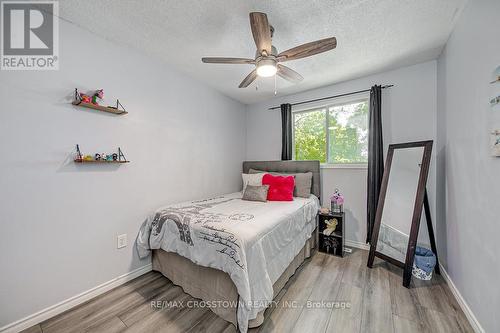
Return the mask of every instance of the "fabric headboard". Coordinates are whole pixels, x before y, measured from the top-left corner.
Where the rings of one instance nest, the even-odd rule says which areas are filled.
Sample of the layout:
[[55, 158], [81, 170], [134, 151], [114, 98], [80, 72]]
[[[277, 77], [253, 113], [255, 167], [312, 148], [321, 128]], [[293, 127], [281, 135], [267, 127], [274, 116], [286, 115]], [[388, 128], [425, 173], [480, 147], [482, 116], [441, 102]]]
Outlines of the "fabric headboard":
[[312, 181], [312, 187], [311, 192], [320, 199], [321, 197], [320, 168], [320, 161], [243, 161], [243, 173], [248, 173], [250, 169], [260, 170], [265, 171], [272, 172], [293, 173], [297, 173], [312, 172], [313, 176]]

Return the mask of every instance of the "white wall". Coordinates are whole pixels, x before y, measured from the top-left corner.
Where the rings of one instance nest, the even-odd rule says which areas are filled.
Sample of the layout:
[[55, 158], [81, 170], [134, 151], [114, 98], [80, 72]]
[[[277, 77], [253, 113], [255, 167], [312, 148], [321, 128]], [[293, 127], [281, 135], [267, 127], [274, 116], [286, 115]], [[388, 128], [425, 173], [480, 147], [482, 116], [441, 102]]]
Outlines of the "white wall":
[[[160, 205], [239, 190], [241, 164], [245, 157], [245, 107], [160, 62], [109, 42], [64, 21], [60, 21], [60, 71], [0, 72], [0, 87], [0, 327], [101, 284], [134, 269], [148, 264], [149, 260], [138, 260], [133, 244], [139, 228], [145, 217]], [[104, 88], [105, 96], [118, 97], [130, 113], [125, 116], [115, 116], [69, 105], [75, 86], [84, 89]], [[131, 163], [117, 167], [108, 165], [76, 165], [70, 160], [77, 142], [85, 152], [111, 151], [120, 146]], [[129, 247], [116, 250], [116, 234], [128, 233]]]
[[499, 41], [500, 25], [500, 2], [496, 0], [475, 0], [468, 3], [457, 24], [438, 63], [438, 108], [439, 147], [439, 176], [446, 175], [446, 180], [441, 181], [443, 190], [438, 195], [439, 202], [446, 210], [440, 213], [446, 219], [446, 223], [438, 232], [438, 243], [440, 252], [446, 258], [445, 265], [447, 272], [486, 332], [500, 332], [500, 320], [498, 313], [500, 306], [500, 289], [498, 281], [500, 276], [500, 256], [498, 252], [498, 243], [500, 232], [500, 158], [491, 157], [489, 149], [489, 132], [493, 129], [500, 129], [500, 105], [492, 108], [488, 104], [489, 99], [500, 94], [500, 82], [493, 85], [489, 84], [493, 77], [493, 73], [500, 64], [500, 45]]
[[[268, 108], [283, 103], [289, 103], [366, 89], [375, 84], [395, 84], [392, 88], [384, 90], [382, 99], [384, 143], [386, 153], [388, 144], [395, 143], [422, 140], [436, 140], [436, 60], [399, 69], [293, 95], [275, 98], [269, 101], [247, 106], [247, 160], [279, 160], [281, 155], [281, 118], [279, 110], [269, 111]], [[366, 169], [322, 169], [323, 204], [328, 205], [327, 201], [337, 186], [346, 196], [346, 202], [345, 206], [347, 217], [346, 239], [364, 243], [366, 236]], [[435, 213], [435, 200], [436, 162], [434, 153], [428, 186], [432, 212]]]

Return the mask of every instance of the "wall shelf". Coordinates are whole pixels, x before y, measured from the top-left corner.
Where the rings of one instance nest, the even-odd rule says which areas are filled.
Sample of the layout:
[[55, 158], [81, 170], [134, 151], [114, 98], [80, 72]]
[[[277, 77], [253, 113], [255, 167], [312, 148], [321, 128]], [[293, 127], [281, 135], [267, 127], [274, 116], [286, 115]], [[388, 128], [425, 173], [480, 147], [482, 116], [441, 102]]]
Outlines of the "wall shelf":
[[76, 160], [75, 158], [74, 162], [77, 163], [85, 163], [102, 164], [117, 164], [130, 163], [130, 161], [113, 161], [95, 160]]
[[94, 105], [96, 104], [82, 102], [76, 101], [75, 100], [72, 104], [76, 106], [79, 106], [97, 110], [111, 113], [119, 115], [123, 115], [128, 113], [127, 111], [116, 108], [99, 105]]
[[[85, 156], [81, 153], [79, 145], [77, 143], [76, 148], [76, 156], [74, 160], [73, 159], [74, 163], [83, 164], [122, 164], [131, 162], [127, 160], [124, 155], [120, 147], [118, 147], [118, 153], [109, 154], [109, 156], [113, 155], [113, 160], [101, 159], [85, 159]], [[97, 155], [99, 154], [94, 154]]]
[[[77, 88], [75, 88], [74, 95], [74, 101], [71, 103], [74, 105], [88, 108], [105, 112], [112, 113], [118, 115], [123, 115], [128, 113], [118, 99], [116, 101], [116, 106], [105, 106], [92, 103], [89, 103], [90, 100], [94, 101], [103, 96], [103, 90], [97, 90], [92, 98], [90, 95], [79, 93]], [[86, 99], [82, 98], [85, 97]]]

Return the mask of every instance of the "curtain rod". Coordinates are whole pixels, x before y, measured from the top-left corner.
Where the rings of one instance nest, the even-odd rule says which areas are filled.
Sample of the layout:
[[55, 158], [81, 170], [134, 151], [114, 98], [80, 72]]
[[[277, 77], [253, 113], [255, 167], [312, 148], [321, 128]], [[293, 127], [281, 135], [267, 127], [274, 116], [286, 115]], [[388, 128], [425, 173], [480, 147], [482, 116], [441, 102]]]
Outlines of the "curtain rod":
[[[330, 99], [347, 96], [361, 93], [370, 91], [370, 89], [367, 89], [363, 90], [347, 93], [321, 98], [310, 100], [300, 102], [292, 103], [290, 104], [293, 106], [309, 103], [314, 102]], [[395, 86], [391, 84], [389, 85], [385, 85], [381, 87], [383, 89], [392, 87]], [[282, 107], [280, 106], [275, 106], [268, 109], [271, 110], [279, 109]]]

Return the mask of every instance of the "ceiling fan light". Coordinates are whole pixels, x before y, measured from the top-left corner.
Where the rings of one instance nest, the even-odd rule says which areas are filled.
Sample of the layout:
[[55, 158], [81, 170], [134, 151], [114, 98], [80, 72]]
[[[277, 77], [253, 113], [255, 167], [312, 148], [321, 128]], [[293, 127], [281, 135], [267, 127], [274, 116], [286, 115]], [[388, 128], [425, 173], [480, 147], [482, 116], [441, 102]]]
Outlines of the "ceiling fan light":
[[270, 59], [266, 59], [260, 61], [257, 66], [257, 75], [261, 77], [270, 77], [275, 75], [277, 71], [276, 62]]

